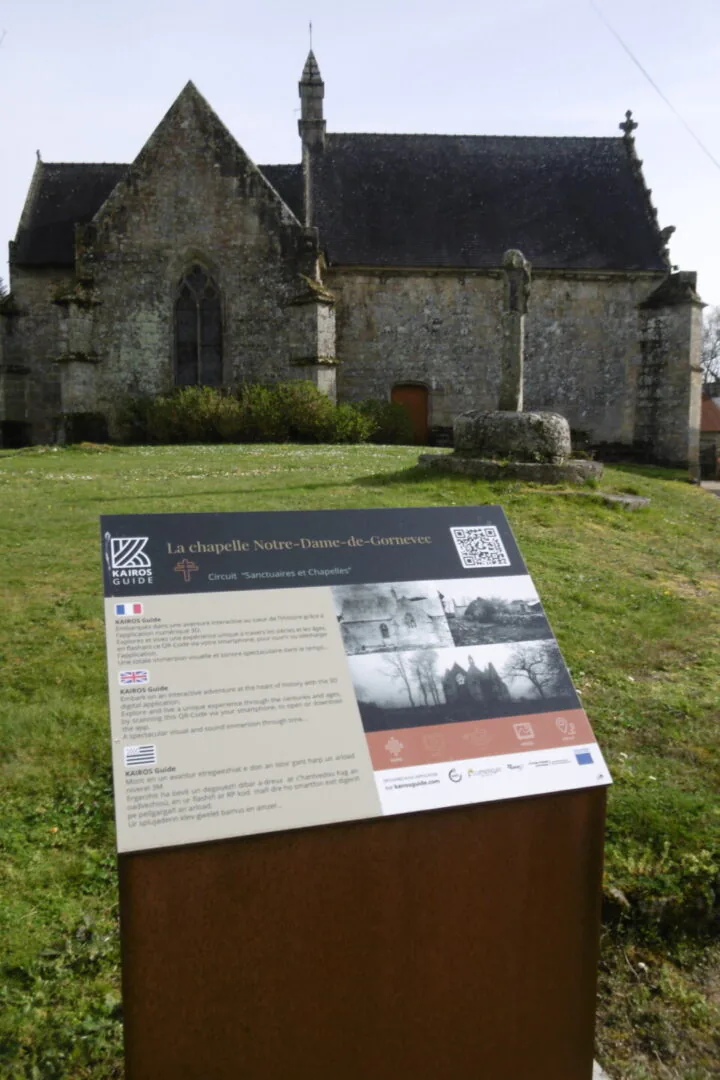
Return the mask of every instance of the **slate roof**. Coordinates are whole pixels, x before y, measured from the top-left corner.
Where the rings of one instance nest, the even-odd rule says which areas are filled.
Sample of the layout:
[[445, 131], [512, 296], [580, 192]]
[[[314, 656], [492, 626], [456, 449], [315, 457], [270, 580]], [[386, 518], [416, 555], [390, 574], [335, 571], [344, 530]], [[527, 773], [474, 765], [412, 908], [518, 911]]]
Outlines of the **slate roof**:
[[257, 166], [272, 186], [295, 215], [300, 222], [304, 222], [303, 191], [303, 184], [302, 165], [263, 165]]
[[[313, 159], [314, 221], [330, 264], [391, 267], [499, 268], [504, 250], [520, 248], [535, 268], [667, 271], [663, 246], [642, 179], [622, 138], [328, 134], [325, 151]], [[73, 224], [91, 219], [129, 167], [121, 164], [85, 165], [43, 163], [18, 231], [14, 262], [20, 265], [73, 265]], [[266, 165], [259, 168], [299, 220], [303, 220], [303, 182], [301, 165]]]
[[668, 270], [644, 185], [622, 138], [329, 134], [313, 180], [315, 221], [331, 263], [380, 266], [499, 267], [504, 250], [518, 247], [536, 268], [639, 270]]
[[314, 52], [310, 49], [301, 77], [301, 84], [308, 85], [324, 85]]
[[129, 166], [124, 164], [96, 164], [40, 163], [38, 176], [34, 177], [25, 211], [17, 232], [14, 262], [19, 265], [51, 265], [72, 266], [74, 262], [74, 224], [89, 222], [118, 182], [125, 174]]

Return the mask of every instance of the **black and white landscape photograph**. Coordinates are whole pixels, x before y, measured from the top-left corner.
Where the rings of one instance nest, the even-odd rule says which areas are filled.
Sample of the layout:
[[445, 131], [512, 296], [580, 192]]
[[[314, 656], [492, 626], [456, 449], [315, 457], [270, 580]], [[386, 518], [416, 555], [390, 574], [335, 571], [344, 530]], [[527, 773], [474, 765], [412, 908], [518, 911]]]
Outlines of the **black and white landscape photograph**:
[[532, 641], [444, 649], [400, 650], [380, 655], [355, 655], [348, 659], [357, 699], [366, 732], [516, 715], [529, 712], [578, 707], [578, 700], [559, 650], [554, 641], [536, 640]]
[[346, 653], [350, 656], [367, 653], [390, 652], [401, 649], [438, 649], [452, 646], [453, 642], [446, 614], [435, 582], [400, 582], [402, 583], [337, 586], [332, 589], [336, 613]]
[[535, 641], [553, 636], [543, 611], [541, 602], [529, 576], [466, 579], [442, 581], [436, 583], [453, 642], [456, 646], [465, 646], [508, 642]]

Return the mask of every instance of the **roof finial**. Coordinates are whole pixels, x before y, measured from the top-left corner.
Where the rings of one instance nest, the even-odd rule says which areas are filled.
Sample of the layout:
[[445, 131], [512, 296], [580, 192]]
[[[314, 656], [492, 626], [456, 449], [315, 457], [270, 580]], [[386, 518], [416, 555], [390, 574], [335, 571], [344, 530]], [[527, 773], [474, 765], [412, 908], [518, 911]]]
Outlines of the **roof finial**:
[[312, 21], [310, 21], [309, 24], [309, 48], [312, 53], [313, 44], [312, 41]]
[[36, 151], [36, 157], [38, 162], [42, 162], [41, 153], [39, 149], [37, 150]]
[[631, 110], [627, 110], [625, 116], [625, 121], [620, 123], [619, 128], [624, 132], [624, 138], [629, 139], [633, 137], [632, 133], [638, 127], [638, 123], [633, 120]]

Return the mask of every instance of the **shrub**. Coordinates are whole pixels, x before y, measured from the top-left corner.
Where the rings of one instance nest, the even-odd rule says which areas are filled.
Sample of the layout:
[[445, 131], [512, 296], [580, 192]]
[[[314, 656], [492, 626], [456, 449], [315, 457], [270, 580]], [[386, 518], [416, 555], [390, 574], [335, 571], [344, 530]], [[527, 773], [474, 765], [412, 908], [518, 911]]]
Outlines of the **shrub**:
[[244, 384], [235, 392], [196, 386], [182, 388], [165, 397], [135, 399], [126, 403], [120, 415], [126, 441], [160, 443], [280, 442], [348, 443], [366, 442], [377, 428], [377, 422], [367, 411], [355, 405], [343, 404], [337, 406], [310, 382], [298, 381], [270, 385]]
[[251, 384], [245, 384], [238, 393], [238, 399], [240, 406], [240, 423], [238, 431], [231, 441], [246, 442], [278, 442], [287, 441], [289, 437], [288, 429], [278, 397], [276, 387]]
[[152, 441], [163, 442], [185, 442], [198, 443], [214, 441], [214, 420], [216, 415], [219, 395], [217, 391], [209, 387], [190, 386], [182, 388], [170, 397], [157, 399], [151, 412], [150, 418], [152, 426], [149, 432]]
[[336, 407], [335, 414], [335, 422], [333, 443], [360, 443], [370, 441], [374, 435], [375, 425], [373, 419], [356, 406], [349, 404], [341, 404]]
[[190, 386], [179, 389], [169, 396], [136, 398], [127, 401], [121, 409], [120, 420], [126, 440], [131, 442], [170, 443], [195, 443], [225, 441], [228, 436], [220, 433], [225, 432], [231, 433], [240, 426], [240, 411], [238, 401], [231, 396], [209, 387]]
[[231, 394], [217, 393], [215, 407], [212, 414], [211, 437], [208, 441], [217, 442], [235, 442], [242, 441], [242, 436], [244, 417], [242, 404], [237, 397]]
[[336, 407], [331, 400], [311, 383], [303, 381], [278, 384], [273, 388], [278, 398], [281, 413], [287, 428], [287, 436], [291, 441], [306, 442], [333, 442]]
[[118, 412], [118, 421], [122, 434], [122, 441], [133, 444], [149, 442], [148, 434], [150, 426], [150, 413], [154, 403], [154, 399], [146, 396], [137, 396], [124, 400]]
[[374, 429], [369, 440], [375, 443], [386, 444], [413, 445], [414, 441], [414, 435], [412, 423], [410, 416], [406, 409], [398, 403], [373, 399], [369, 399], [359, 403], [358, 407], [363, 414], [373, 421]]

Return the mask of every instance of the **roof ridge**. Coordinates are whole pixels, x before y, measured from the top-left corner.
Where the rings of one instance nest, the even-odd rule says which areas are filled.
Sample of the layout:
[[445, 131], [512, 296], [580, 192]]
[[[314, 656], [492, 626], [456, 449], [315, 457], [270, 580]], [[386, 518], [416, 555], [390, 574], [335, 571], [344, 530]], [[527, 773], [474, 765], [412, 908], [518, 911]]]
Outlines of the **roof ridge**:
[[547, 135], [517, 135], [452, 133], [408, 132], [404, 133], [392, 132], [328, 132], [326, 138], [355, 136], [362, 137], [401, 138], [476, 139], [514, 139], [528, 141], [532, 140], [577, 141], [591, 142], [598, 141], [617, 143], [622, 143], [623, 139], [619, 136]]
[[115, 167], [130, 168], [130, 162], [57, 162], [43, 161], [42, 164], [46, 167], [85, 168], [89, 168], [106, 167], [110, 166]]

